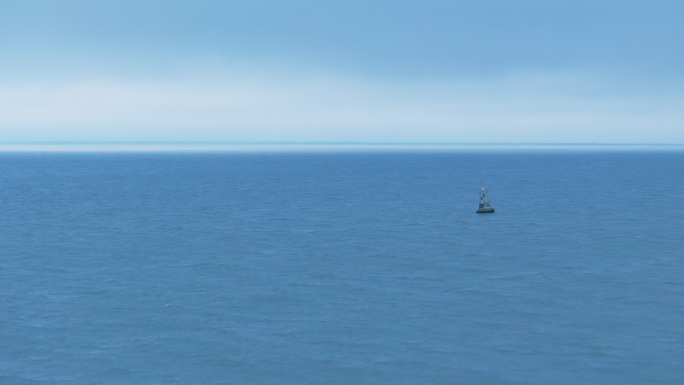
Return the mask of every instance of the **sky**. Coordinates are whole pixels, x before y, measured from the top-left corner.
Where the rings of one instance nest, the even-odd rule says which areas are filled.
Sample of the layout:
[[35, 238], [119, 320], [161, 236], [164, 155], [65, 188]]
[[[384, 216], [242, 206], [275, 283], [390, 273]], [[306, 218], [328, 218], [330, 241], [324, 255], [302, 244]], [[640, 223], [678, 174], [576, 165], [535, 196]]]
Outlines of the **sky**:
[[219, 1], [213, 0], [1, 0], [0, 5], [0, 142], [136, 142], [357, 142], [380, 143], [684, 143], [684, 2], [673, 0], [451, 0], [348, 0], [344, 1], [282, 0]]

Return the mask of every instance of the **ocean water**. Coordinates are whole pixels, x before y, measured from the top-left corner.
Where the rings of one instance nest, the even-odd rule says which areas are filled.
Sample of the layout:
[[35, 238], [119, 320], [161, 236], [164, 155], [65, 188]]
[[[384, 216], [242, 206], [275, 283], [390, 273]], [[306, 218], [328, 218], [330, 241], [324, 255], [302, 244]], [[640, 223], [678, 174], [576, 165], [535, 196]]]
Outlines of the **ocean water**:
[[[130, 152], [0, 152], [0, 384], [682, 384], [684, 376], [684, 151], [582, 150], [441, 150]], [[486, 182], [496, 214], [475, 215], [481, 179]]]

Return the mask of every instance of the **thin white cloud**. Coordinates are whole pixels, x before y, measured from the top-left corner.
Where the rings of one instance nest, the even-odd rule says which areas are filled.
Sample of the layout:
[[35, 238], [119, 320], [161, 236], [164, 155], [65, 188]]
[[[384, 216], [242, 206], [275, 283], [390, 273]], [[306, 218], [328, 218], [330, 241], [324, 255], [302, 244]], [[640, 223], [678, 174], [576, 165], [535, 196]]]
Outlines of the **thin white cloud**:
[[315, 74], [292, 76], [260, 75], [248, 72], [229, 76], [133, 82], [119, 79], [81, 80], [48, 83], [0, 85], [0, 133], [5, 141], [81, 140], [230, 141], [332, 141], [411, 142], [621, 142], [684, 143], [684, 112], [680, 109], [684, 96], [670, 93], [612, 93], [611, 85], [589, 76], [570, 76], [562, 74], [520, 74], [510, 77], [468, 81], [422, 82], [392, 83]]

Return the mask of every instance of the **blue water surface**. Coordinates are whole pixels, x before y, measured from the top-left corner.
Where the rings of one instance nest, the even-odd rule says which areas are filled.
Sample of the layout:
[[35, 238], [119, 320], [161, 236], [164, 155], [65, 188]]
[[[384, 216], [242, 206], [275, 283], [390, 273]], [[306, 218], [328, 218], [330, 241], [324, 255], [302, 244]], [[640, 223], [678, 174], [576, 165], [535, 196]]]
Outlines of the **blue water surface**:
[[[684, 384], [684, 151], [564, 151], [462, 150], [409, 151], [223, 152], [0, 153], [0, 384]], [[496, 214], [475, 215], [481, 179], [487, 184]]]

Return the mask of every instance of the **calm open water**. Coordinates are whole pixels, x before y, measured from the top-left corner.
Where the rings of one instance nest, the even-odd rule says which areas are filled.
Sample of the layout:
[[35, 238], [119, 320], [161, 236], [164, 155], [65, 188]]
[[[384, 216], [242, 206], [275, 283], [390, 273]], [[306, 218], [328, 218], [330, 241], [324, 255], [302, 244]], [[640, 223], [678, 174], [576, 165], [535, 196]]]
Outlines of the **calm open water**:
[[[0, 384], [684, 384], [684, 151], [535, 151], [436, 150], [430, 151], [63, 153], [0, 152]], [[480, 181], [484, 179], [497, 212], [491, 215], [475, 215]]]

